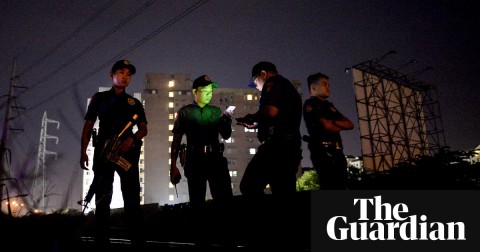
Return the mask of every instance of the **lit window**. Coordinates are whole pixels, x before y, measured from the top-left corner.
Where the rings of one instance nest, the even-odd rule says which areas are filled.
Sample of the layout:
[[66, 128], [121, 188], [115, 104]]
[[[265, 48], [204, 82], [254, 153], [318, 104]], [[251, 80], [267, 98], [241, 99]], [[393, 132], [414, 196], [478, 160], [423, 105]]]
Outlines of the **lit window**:
[[169, 114], [169, 119], [174, 119], [174, 114]]
[[168, 140], [170, 141], [168, 142], [172, 142], [173, 140], [173, 136], [169, 136]]
[[176, 81], [173, 80], [169, 81], [168, 86], [170, 87], [174, 87], [175, 83], [175, 82]]
[[256, 149], [254, 148], [250, 148], [249, 151], [250, 154], [254, 155], [256, 153]]
[[170, 91], [169, 93], [169, 97], [174, 97], [174, 92]]
[[169, 201], [174, 201], [174, 195], [169, 195]]
[[247, 96], [247, 100], [253, 100], [253, 95], [252, 94], [248, 94]]
[[169, 153], [171, 153], [171, 147], [169, 147], [168, 151], [169, 149]]
[[171, 159], [169, 157], [168, 164], [169, 165], [171, 165]]
[[234, 138], [230, 137], [229, 139], [225, 140], [225, 143], [234, 143], [234, 141], [235, 143]]
[[169, 184], [169, 188], [174, 188], [174, 186], [170, 181]]
[[174, 125], [173, 124], [169, 124], [168, 128], [170, 132], [172, 130]]
[[174, 107], [174, 103], [173, 102], [169, 102], [169, 108], [173, 108]]

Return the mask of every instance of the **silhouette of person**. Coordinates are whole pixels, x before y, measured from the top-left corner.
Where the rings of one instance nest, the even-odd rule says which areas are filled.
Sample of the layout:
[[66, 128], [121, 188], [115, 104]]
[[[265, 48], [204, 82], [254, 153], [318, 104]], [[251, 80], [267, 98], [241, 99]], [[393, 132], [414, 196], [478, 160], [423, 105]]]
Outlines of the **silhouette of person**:
[[[94, 177], [91, 189], [95, 195], [95, 202], [96, 206], [94, 224], [95, 222], [95, 244], [100, 248], [108, 247], [110, 232], [110, 205], [112, 198], [114, 174], [116, 171], [120, 178], [126, 221], [132, 244], [140, 247], [144, 245], [141, 226], [143, 219], [140, 204], [140, 192], [139, 169], [138, 165], [142, 143], [142, 138], [147, 135], [147, 122], [142, 104], [139, 100], [126, 93], [126, 89], [130, 84], [132, 76], [136, 72], [136, 68], [127, 60], [119, 60], [112, 67], [110, 73], [112, 80], [112, 88], [108, 91], [94, 93], [92, 97], [87, 110], [81, 138], [81, 151], [80, 164], [82, 169], [87, 169], [88, 163], [87, 148], [93, 129], [95, 121], [99, 119], [99, 127], [97, 140], [95, 147], [92, 169], [94, 173]], [[138, 130], [134, 133], [132, 128], [135, 124]], [[108, 153], [112, 155], [113, 159], [107, 158]], [[118, 144], [112, 149], [113, 143]], [[118, 135], [118, 141], [114, 141]]]
[[[226, 139], [230, 138], [232, 131], [231, 123], [232, 119], [218, 107], [209, 104], [212, 98], [214, 88], [217, 88], [218, 84], [214, 82], [206, 75], [202, 75], [194, 80], [192, 87], [194, 102], [179, 109], [177, 113], [172, 132], [174, 134], [171, 146], [171, 163], [170, 176], [172, 184], [177, 184], [182, 177], [176, 163], [183, 135], [186, 135], [186, 160], [184, 166], [184, 174], [187, 179], [189, 198], [189, 202], [194, 212], [193, 222], [195, 226], [196, 243], [200, 245], [206, 241], [205, 225], [217, 222], [227, 222], [221, 217], [226, 213], [222, 209], [229, 206], [233, 196], [231, 184], [231, 179], [228, 167], [227, 159], [223, 156], [224, 144], [219, 142], [219, 137]], [[207, 222], [205, 213], [207, 181], [217, 212], [216, 216], [208, 215], [213, 218]]]
[[308, 86], [311, 97], [305, 101], [303, 108], [303, 115], [307, 130], [309, 135], [307, 139], [310, 153], [310, 158], [319, 178], [320, 189], [347, 189], [347, 181], [348, 175], [346, 158], [343, 152], [343, 147], [340, 132], [344, 130], [352, 130], [354, 126], [352, 122], [338, 111], [332, 103], [327, 100], [330, 95], [330, 86], [329, 77], [322, 73], [311, 74], [307, 79]]

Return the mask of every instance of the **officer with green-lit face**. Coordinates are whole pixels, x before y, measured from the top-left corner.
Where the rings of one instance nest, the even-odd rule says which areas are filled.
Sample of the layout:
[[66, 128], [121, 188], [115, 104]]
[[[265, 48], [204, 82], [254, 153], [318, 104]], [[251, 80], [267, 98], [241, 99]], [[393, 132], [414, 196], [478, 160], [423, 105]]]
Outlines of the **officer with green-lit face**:
[[198, 106], [202, 107], [202, 108], [210, 102], [212, 98], [213, 92], [213, 88], [214, 84], [215, 86], [218, 84], [214, 83], [211, 83], [206, 86], [202, 87], [201, 86], [197, 88], [192, 90], [193, 96], [194, 94], [194, 99]]
[[[205, 218], [205, 211], [207, 184], [211, 194], [217, 206], [228, 206], [233, 197], [227, 159], [223, 156], [223, 152], [226, 147], [224, 142], [231, 137], [232, 129], [231, 125], [232, 119], [219, 107], [209, 104], [212, 98], [212, 91], [219, 86], [210, 79], [208, 75], [202, 75], [193, 81], [192, 86], [193, 102], [182, 107], [176, 112], [175, 122], [172, 130], [173, 136], [171, 147], [170, 181], [174, 185], [182, 181], [182, 176], [177, 164], [179, 152], [182, 158], [180, 163], [183, 167], [183, 174], [188, 185], [189, 205], [194, 209], [192, 219], [195, 227], [192, 231], [197, 243], [205, 240], [207, 234], [203, 228], [210, 225], [212, 220]], [[216, 223], [228, 223], [228, 211], [221, 211], [214, 214]], [[182, 141], [184, 134], [186, 138], [186, 149]]]

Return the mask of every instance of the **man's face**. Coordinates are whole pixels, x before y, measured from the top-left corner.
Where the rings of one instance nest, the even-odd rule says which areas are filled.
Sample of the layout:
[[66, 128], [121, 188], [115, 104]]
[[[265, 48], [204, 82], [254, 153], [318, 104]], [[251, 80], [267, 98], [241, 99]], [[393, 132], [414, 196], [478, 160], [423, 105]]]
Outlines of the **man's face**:
[[330, 95], [330, 89], [329, 80], [324, 78], [320, 78], [317, 82], [312, 89], [312, 96], [315, 96], [323, 98], [328, 98]]
[[122, 68], [124, 69], [119, 69], [115, 71], [116, 72], [112, 74], [113, 85], [117, 87], [119, 87], [126, 88], [130, 83], [132, 75], [129, 69], [127, 68]]
[[252, 77], [252, 79], [256, 86], [256, 88], [258, 91], [262, 91], [263, 87], [265, 83], [266, 78], [266, 73], [267, 72], [263, 71], [259, 73], [261, 74], [255, 75], [257, 76]]
[[194, 91], [194, 95], [195, 101], [198, 105], [203, 106], [207, 104], [211, 101], [213, 89], [212, 84], [210, 84], [204, 87], [199, 87]]

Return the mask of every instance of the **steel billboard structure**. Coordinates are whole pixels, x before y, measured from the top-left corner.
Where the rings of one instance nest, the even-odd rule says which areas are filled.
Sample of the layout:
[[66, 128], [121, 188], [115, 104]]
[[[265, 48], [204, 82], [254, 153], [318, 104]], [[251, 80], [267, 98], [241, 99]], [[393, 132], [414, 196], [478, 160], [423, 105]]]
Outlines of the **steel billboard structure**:
[[398, 162], [411, 160], [421, 155], [432, 155], [441, 148], [445, 147], [445, 140], [437, 96], [435, 87], [400, 73], [396, 70], [382, 65], [375, 61], [369, 61], [352, 66], [352, 71], [354, 82], [356, 102], [359, 124], [364, 170], [368, 172], [383, 172], [388, 171]]

